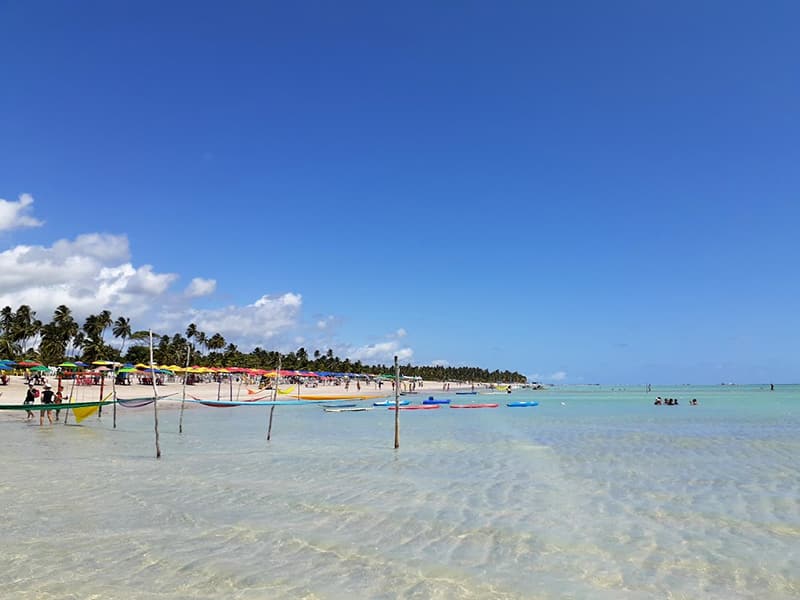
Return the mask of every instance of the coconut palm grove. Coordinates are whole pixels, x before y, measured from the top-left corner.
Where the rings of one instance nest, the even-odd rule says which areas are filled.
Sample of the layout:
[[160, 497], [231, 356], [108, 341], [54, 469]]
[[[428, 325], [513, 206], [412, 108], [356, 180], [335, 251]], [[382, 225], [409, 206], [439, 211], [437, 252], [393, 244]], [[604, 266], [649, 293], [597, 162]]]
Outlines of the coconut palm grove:
[[[9, 305], [0, 310], [0, 355], [10, 360], [35, 360], [46, 365], [57, 365], [66, 360], [78, 360], [88, 363], [99, 360], [116, 361], [122, 363], [140, 363], [149, 361], [149, 331], [134, 330], [129, 318], [122, 316], [115, 318], [109, 310], [89, 315], [81, 325], [75, 318], [71, 309], [65, 305], [58, 306], [47, 324], [40, 320], [29, 305], [20, 305], [15, 312]], [[336, 356], [331, 349], [314, 349], [311, 355], [304, 346], [288, 353], [256, 347], [245, 353], [218, 332], [204, 332], [193, 323], [183, 332], [154, 334], [154, 358], [157, 364], [183, 364], [189, 351], [191, 363], [202, 366], [238, 366], [248, 368], [276, 368], [279, 362], [286, 369], [350, 373], [379, 374], [389, 372], [391, 367], [383, 364], [369, 365]], [[476, 367], [430, 366], [415, 366], [408, 364], [401, 368], [404, 375], [440, 380], [525, 383], [527, 379], [521, 373], [505, 370], [489, 370]]]

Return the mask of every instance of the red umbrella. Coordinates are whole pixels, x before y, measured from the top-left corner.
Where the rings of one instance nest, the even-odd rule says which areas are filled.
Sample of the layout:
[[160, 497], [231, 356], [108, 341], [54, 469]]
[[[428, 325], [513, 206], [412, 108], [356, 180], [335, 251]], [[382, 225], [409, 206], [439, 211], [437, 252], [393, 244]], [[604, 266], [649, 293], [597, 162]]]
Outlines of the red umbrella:
[[22, 361], [17, 363], [17, 366], [25, 368], [39, 366], [42, 364], [34, 361]]

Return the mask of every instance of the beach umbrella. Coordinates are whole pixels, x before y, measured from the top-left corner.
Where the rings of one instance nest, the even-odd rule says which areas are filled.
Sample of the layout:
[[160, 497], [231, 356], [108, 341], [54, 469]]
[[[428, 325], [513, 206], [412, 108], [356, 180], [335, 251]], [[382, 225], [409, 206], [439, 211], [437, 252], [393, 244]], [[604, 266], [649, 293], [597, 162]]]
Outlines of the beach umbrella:
[[32, 371], [42, 372], [43, 371], [49, 371], [49, 367], [41, 365], [37, 365], [39, 366], [35, 366], [30, 369]]
[[76, 361], [75, 364], [80, 367], [87, 367], [90, 366], [86, 363], [80, 361]]
[[66, 368], [71, 368], [75, 369], [76, 368], [80, 368], [75, 363], [69, 362], [64, 362], [56, 366]]
[[39, 366], [42, 364], [34, 361], [22, 361], [18, 363], [17, 362], [17, 366], [25, 368]]
[[0, 363], [3, 363], [7, 365], [14, 365], [18, 364], [14, 361], [10, 359], [2, 359], [1, 361], [0, 359]]
[[12, 370], [12, 367], [7, 365], [8, 364], [0, 363], [0, 370]]
[[136, 368], [130, 367], [123, 367], [117, 372], [122, 373], [133, 373], [138, 372]]

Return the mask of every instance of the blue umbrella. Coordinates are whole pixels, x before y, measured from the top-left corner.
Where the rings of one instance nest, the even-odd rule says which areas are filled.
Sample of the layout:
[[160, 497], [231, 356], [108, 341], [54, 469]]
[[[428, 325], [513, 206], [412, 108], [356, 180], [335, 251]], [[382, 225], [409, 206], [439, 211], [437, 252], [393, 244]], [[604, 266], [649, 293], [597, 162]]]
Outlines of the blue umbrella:
[[13, 368], [4, 363], [0, 363], [0, 370], [10, 370]]

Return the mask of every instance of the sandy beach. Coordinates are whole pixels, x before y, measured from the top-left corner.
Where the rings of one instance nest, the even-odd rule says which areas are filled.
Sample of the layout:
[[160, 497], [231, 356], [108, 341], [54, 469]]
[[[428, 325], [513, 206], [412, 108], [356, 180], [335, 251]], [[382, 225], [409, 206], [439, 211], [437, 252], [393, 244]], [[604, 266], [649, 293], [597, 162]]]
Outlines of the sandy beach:
[[[279, 389], [290, 394], [281, 394], [279, 399], [289, 399], [294, 396], [312, 396], [348, 398], [368, 400], [393, 396], [394, 390], [391, 381], [383, 381], [379, 388], [376, 381], [367, 383], [351, 381], [347, 386], [343, 383], [322, 382], [316, 385], [282, 383]], [[186, 386], [187, 398], [232, 400], [239, 401], [251, 399], [255, 396], [261, 399], [271, 399], [271, 390], [260, 390], [257, 383], [223, 380], [221, 385], [213, 381], [198, 383]], [[470, 391], [474, 388], [469, 384], [452, 382], [428, 381], [419, 383], [411, 390], [404, 384], [401, 390], [406, 394], [410, 391], [415, 396], [425, 397], [445, 392]], [[0, 387], [0, 405], [23, 405], [27, 390], [25, 376], [9, 376], [8, 384]], [[65, 404], [69, 394], [74, 402], [94, 402], [101, 399], [101, 385], [72, 386], [72, 380], [64, 379], [62, 383]], [[182, 397], [183, 386], [181, 377], [171, 377], [158, 387], [159, 395], [166, 397], [160, 405], [166, 408], [176, 405]], [[116, 386], [117, 396], [122, 399], [152, 397], [152, 386], [135, 382], [130, 385]], [[106, 399], [112, 389], [110, 377], [106, 377], [102, 386], [102, 398]], [[492, 384], [475, 384], [475, 391], [492, 391]], [[57, 390], [58, 378], [49, 377], [44, 380]], [[44, 388], [43, 383], [35, 386], [41, 392]]]

